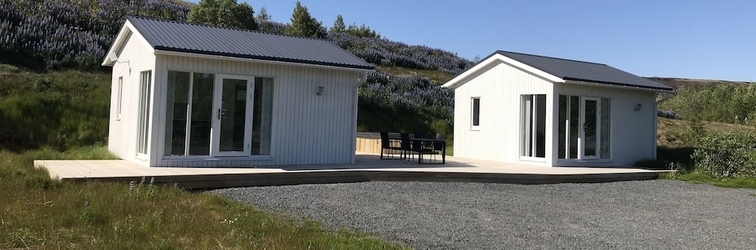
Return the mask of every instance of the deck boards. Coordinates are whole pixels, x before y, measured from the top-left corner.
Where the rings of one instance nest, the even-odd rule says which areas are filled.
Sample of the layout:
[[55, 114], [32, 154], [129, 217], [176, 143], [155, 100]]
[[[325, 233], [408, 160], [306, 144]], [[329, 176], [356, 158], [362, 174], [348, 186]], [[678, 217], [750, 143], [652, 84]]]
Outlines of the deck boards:
[[67, 181], [111, 181], [120, 182], [139, 181], [144, 177], [148, 180], [154, 178], [157, 184], [173, 184], [186, 188], [218, 188], [246, 186], [283, 185], [317, 183], [333, 183], [371, 181], [451, 181], [535, 184], [573, 182], [600, 182], [655, 179], [661, 171], [627, 168], [582, 168], [562, 167], [552, 168], [447, 157], [445, 165], [419, 165], [415, 162], [406, 162], [395, 160], [380, 160], [377, 155], [367, 154], [358, 154], [355, 164], [274, 166], [239, 168], [201, 168], [145, 167], [123, 160], [34, 160], [35, 167], [46, 169], [52, 178]]

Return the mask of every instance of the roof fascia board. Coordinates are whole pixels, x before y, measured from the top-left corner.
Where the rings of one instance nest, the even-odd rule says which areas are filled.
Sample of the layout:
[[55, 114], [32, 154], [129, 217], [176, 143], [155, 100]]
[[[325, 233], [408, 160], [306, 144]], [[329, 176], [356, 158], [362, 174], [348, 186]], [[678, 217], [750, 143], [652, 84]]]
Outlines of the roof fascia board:
[[174, 51], [159, 50], [155, 50], [154, 53], [156, 55], [164, 55], [175, 56], [190, 57], [211, 59], [222, 60], [228, 60], [246, 62], [261, 63], [283, 65], [288, 66], [292, 66], [309, 67], [313, 68], [345, 70], [349, 71], [364, 72], [372, 72], [376, 70], [372, 69], [364, 69], [344, 67], [322, 65], [302, 63], [286, 62], [270, 60], [264, 60], [254, 59], [235, 57], [216, 55], [209, 55], [197, 53], [178, 52]]
[[595, 86], [602, 87], [619, 89], [634, 90], [646, 91], [661, 92], [674, 93], [674, 90], [668, 90], [652, 88], [635, 86], [620, 85], [603, 83], [590, 82], [580, 81], [568, 80], [563, 83], [588, 86], [597, 87]]
[[462, 82], [462, 80], [466, 78], [493, 63], [500, 61], [512, 66], [533, 74], [537, 76], [545, 79], [552, 82], [566, 82], [561, 78], [553, 75], [518, 61], [500, 54], [497, 52], [490, 56], [482, 62], [477, 64], [472, 68], [458, 75], [447, 82], [441, 87], [448, 88], [457, 88]]
[[149, 43], [131, 23], [127, 19], [124, 25], [116, 37], [115, 41], [106, 54], [101, 66], [112, 66], [116, 63], [110, 60], [108, 56], [111, 53], [116, 53], [120, 51], [114, 51], [122, 47], [123, 43], [126, 43], [127, 38], [129, 38], [129, 32], [131, 32], [131, 37], [136, 37], [147, 48], [150, 53], [154, 53], [154, 48]]

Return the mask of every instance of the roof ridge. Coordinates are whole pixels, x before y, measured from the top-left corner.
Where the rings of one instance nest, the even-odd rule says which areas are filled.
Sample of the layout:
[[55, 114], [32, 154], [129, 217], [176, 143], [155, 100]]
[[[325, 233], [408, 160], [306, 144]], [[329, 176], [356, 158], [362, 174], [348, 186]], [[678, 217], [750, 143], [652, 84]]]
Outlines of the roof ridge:
[[499, 50], [495, 53], [508, 53], [521, 55], [537, 57], [566, 61], [570, 61], [575, 62], [592, 64], [599, 65], [609, 66], [609, 65], [601, 63], [591, 62], [578, 60], [562, 58], [553, 57], [540, 55], [531, 54], [516, 52], [501, 50]]
[[210, 28], [214, 28], [230, 30], [246, 32], [263, 34], [284, 37], [307, 39], [320, 41], [324, 41], [334, 43], [329, 40], [320, 38], [307, 37], [303, 37], [284, 34], [280, 34], [272, 33], [256, 30], [243, 29], [241, 28], [225, 27], [210, 25], [208, 24], [196, 23], [185, 21], [167, 20], [153, 17], [139, 16], [128, 15], [127, 20], [130, 18], [144, 19], [149, 20], [163, 22], [190, 25], [205, 27]]

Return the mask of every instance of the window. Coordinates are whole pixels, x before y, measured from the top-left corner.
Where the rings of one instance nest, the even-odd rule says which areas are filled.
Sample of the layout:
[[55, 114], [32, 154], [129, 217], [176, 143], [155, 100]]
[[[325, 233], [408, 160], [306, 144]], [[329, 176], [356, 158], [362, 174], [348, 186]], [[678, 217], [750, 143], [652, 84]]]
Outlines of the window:
[[472, 100], [472, 122], [471, 120], [472, 129], [479, 129], [480, 123], [480, 97], [473, 97]]
[[559, 95], [559, 109], [558, 151], [558, 159], [610, 159], [610, 127], [611, 100], [607, 98], [599, 98]]
[[528, 157], [545, 158], [545, 151], [546, 113], [546, 95], [522, 95], [521, 109], [521, 125], [522, 129], [521, 146], [521, 156]]
[[148, 136], [150, 105], [150, 93], [151, 71], [143, 71], [140, 75], [140, 86], [139, 103], [137, 140], [137, 154], [147, 154]]
[[[166, 116], [164, 156], [222, 156], [271, 155], [272, 108], [273, 104], [273, 79], [190, 72], [168, 71], [167, 77]], [[213, 150], [210, 145], [216, 145]]]
[[273, 79], [269, 78], [255, 78], [254, 95], [253, 120], [252, 127], [252, 146], [251, 155], [270, 155], [271, 147], [272, 114], [273, 96]]
[[119, 77], [118, 79], [117, 88], [117, 102], [116, 107], [117, 105], [116, 116], [116, 120], [121, 120], [122, 108], [122, 97], [123, 81], [123, 77]]

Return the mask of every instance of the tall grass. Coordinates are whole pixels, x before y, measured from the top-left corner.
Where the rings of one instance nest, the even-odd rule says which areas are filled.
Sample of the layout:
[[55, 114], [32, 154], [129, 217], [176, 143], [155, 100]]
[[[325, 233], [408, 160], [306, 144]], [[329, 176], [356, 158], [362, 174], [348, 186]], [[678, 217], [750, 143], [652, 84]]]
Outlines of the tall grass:
[[0, 149], [0, 229], [0, 249], [16, 248], [69, 249], [219, 249], [227, 248], [240, 249], [400, 249], [396, 245], [378, 240], [375, 236], [366, 233], [342, 230], [338, 231], [327, 230], [316, 221], [268, 213], [211, 193], [191, 193], [171, 187], [138, 184], [132, 189], [126, 184], [96, 182], [82, 183], [67, 183], [51, 180], [46, 172], [32, 167], [33, 159], [114, 159], [103, 147], [84, 147], [62, 152], [51, 149], [43, 149], [18, 153]]
[[62, 151], [72, 147], [100, 144], [105, 144], [108, 128], [110, 89], [110, 75], [105, 73], [88, 73], [76, 71], [37, 73], [14, 70], [11, 66], [0, 67], [0, 117], [0, 147], [16, 151], [39, 148], [45, 146], [49, 146]]

